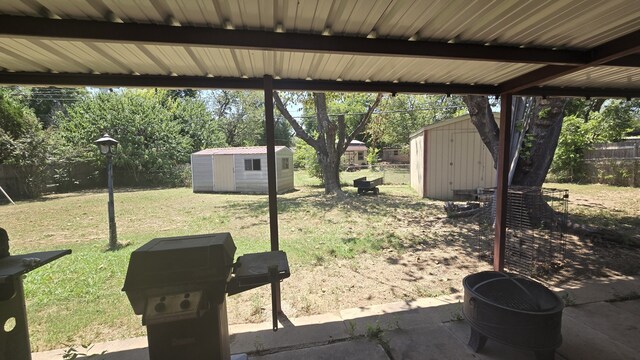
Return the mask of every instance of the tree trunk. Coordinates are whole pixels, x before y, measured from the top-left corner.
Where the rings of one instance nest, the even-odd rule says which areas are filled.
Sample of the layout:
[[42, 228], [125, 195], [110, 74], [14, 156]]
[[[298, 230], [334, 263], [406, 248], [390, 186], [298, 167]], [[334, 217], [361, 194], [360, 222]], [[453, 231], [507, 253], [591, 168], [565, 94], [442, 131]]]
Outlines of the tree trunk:
[[[316, 150], [318, 159], [323, 171], [323, 180], [325, 188], [325, 194], [330, 195], [336, 195], [340, 198], [344, 197], [345, 195], [341, 188], [339, 177], [339, 168], [340, 158], [342, 154], [336, 144], [338, 128], [342, 129], [344, 125], [344, 117], [337, 119], [343, 125], [339, 126], [330, 120], [327, 109], [326, 97], [324, 93], [315, 93], [313, 94], [317, 117], [317, 124], [319, 144]], [[338, 143], [344, 140], [344, 136], [342, 139], [338, 139]]]
[[332, 194], [341, 197], [345, 195], [341, 188], [339, 176], [339, 169], [340, 159], [335, 156], [332, 157], [323, 155], [319, 155], [318, 160], [321, 165], [323, 173], [323, 181], [325, 189], [325, 194]]
[[[536, 186], [542, 186], [554, 156], [562, 126], [563, 112], [567, 100], [563, 98], [544, 99], [536, 97], [529, 128], [524, 135], [525, 137], [511, 185]], [[494, 160], [494, 167], [497, 162], [499, 147], [499, 129], [494, 117], [487, 96], [468, 95], [463, 99], [467, 105], [472, 122], [476, 128], [483, 142], [490, 152]]]
[[[558, 142], [564, 115], [564, 108], [569, 100], [562, 98], [556, 98], [548, 99], [536, 98], [531, 116], [529, 128], [525, 131], [523, 144], [520, 150], [516, 168], [510, 186], [521, 186], [542, 187], [547, 174], [552, 162]], [[472, 122], [478, 131], [484, 143], [497, 163], [499, 130], [492, 113], [488, 98], [484, 96], [468, 95], [464, 100], [468, 107]], [[576, 235], [595, 237], [605, 240], [620, 242], [625, 236], [615, 231], [604, 228], [569, 222], [565, 230]], [[531, 208], [537, 210], [528, 212], [531, 224], [541, 223], [542, 218], [553, 216], [553, 210], [541, 196], [528, 199], [537, 204], [530, 204]], [[602, 107], [602, 101], [594, 101], [586, 112]], [[637, 237], [631, 240], [640, 244], [640, 238]]]
[[562, 125], [564, 109], [567, 99], [563, 98], [555, 98], [545, 99], [537, 98], [535, 104], [529, 129], [526, 131], [524, 140], [511, 185], [516, 185], [541, 187], [543, 184], [552, 162], [557, 145]]
[[467, 106], [472, 123], [476, 128], [483, 142], [491, 154], [494, 161], [494, 168], [497, 168], [499, 145], [499, 128], [496, 122], [487, 96], [468, 95], [464, 97], [464, 101]]

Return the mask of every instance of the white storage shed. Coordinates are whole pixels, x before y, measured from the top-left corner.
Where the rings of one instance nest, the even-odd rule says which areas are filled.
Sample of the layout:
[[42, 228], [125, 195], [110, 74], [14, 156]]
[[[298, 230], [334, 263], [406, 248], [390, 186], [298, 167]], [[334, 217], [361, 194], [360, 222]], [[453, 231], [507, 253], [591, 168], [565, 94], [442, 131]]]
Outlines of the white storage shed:
[[[468, 114], [443, 121], [425, 127], [410, 136], [410, 170], [411, 186], [417, 191], [420, 196], [441, 200], [453, 200], [466, 194], [473, 193], [479, 188], [492, 187], [496, 186], [496, 172], [491, 154], [482, 141]], [[494, 114], [498, 119], [500, 114]]]
[[[192, 181], [193, 192], [235, 192], [258, 193], [268, 193], [267, 160], [267, 147], [256, 147], [215, 148], [202, 150], [191, 155]], [[292, 150], [284, 146], [276, 146], [276, 181], [278, 193], [286, 192], [294, 189], [293, 158]]]

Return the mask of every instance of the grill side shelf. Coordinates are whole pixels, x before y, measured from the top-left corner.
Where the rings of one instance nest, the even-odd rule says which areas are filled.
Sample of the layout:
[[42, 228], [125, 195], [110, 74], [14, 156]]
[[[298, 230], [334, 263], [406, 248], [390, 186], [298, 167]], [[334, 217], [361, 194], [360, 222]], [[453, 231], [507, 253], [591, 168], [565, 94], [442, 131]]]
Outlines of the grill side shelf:
[[[268, 284], [274, 281], [273, 277], [276, 276], [278, 282], [291, 276], [287, 257], [285, 252], [281, 251], [271, 251], [267, 252], [248, 254], [238, 257], [237, 261], [234, 267], [232, 278], [227, 286], [227, 294], [232, 295], [237, 294], [254, 288]], [[275, 276], [272, 269], [271, 275], [269, 269], [276, 267], [277, 271]]]

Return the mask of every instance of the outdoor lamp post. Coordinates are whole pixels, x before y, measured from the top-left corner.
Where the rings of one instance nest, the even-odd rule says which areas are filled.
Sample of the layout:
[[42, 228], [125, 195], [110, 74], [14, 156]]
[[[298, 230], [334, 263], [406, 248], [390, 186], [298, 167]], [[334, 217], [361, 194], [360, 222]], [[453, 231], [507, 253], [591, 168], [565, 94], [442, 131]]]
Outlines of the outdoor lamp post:
[[109, 229], [109, 248], [113, 250], [116, 248], [117, 242], [117, 237], [114, 208], [113, 185], [112, 157], [116, 153], [118, 141], [112, 138], [107, 134], [105, 133], [101, 138], [95, 141], [96, 144], [99, 148], [102, 155], [106, 156], [107, 160], [108, 194], [108, 207]]

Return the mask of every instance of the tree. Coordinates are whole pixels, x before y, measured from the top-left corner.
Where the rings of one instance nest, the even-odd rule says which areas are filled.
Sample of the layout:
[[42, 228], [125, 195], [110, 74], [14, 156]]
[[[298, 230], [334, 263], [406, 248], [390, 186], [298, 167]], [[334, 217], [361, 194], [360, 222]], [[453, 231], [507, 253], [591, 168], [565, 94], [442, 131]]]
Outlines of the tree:
[[28, 93], [28, 106], [33, 109], [36, 116], [40, 121], [45, 129], [55, 124], [56, 112], [65, 112], [67, 107], [78, 101], [86, 94], [86, 90], [74, 88], [38, 87], [33, 87]]
[[[544, 99], [537, 97], [527, 100], [528, 106], [522, 107], [523, 98], [516, 98], [516, 109], [528, 109], [515, 126], [516, 132], [522, 140], [515, 156], [517, 164], [512, 175], [511, 186], [519, 185], [541, 187], [550, 168], [558, 143], [563, 125], [564, 109], [569, 99], [561, 98]], [[565, 161], [575, 161], [583, 150], [590, 134], [601, 134], [611, 139], [619, 138], [620, 134], [632, 127], [620, 126], [621, 124], [633, 124], [633, 114], [637, 114], [633, 104], [628, 105], [627, 115], [620, 114], [620, 108], [615, 106], [607, 111], [611, 113], [605, 117], [591, 110], [605, 107], [602, 112], [606, 111], [606, 101], [603, 105], [598, 103], [593, 106], [586, 104], [570, 107], [571, 111], [588, 111], [590, 121], [574, 116], [567, 117], [566, 130], [571, 133], [567, 142], [562, 145], [567, 147], [557, 154]], [[484, 96], [466, 96], [465, 99], [472, 121], [497, 164], [499, 130], [492, 113], [488, 98]], [[566, 230], [580, 236], [596, 236], [604, 240], [622, 242], [627, 238], [618, 232], [585, 224], [578, 224], [568, 221]], [[542, 214], [554, 214], [553, 209], [540, 197], [537, 203], [540, 207], [534, 212], [529, 210], [527, 213], [532, 223], [536, 223]], [[600, 126], [609, 123], [616, 123], [616, 126]], [[599, 130], [591, 131], [592, 126]]]
[[115, 168], [125, 169], [120, 178], [116, 177], [116, 181], [123, 181], [123, 174], [131, 175], [136, 184], [160, 184], [173, 185], [180, 181], [180, 174], [175, 171], [177, 165], [187, 163], [192, 146], [191, 139], [182, 132], [181, 124], [173, 120], [170, 104], [155, 92], [147, 90], [125, 90], [107, 93], [99, 93], [85, 98], [68, 109], [68, 115], [59, 118], [59, 134], [62, 145], [68, 149], [75, 149], [78, 160], [88, 160], [101, 170], [104, 157], [95, 149], [94, 141], [106, 132], [116, 139], [120, 141], [119, 152], [113, 159]]
[[196, 98], [198, 97], [198, 91], [194, 89], [171, 89], [169, 90], [159, 90], [165, 95], [173, 100], [177, 99]]
[[409, 95], [399, 94], [395, 96], [385, 98], [380, 104], [380, 111], [374, 115], [366, 130], [372, 146], [402, 146], [408, 144], [410, 135], [424, 126], [461, 114], [466, 108], [461, 96], [431, 95]]
[[[313, 93], [312, 98], [316, 117], [312, 120], [315, 124], [315, 133], [305, 129], [290, 113], [278, 93], [274, 91], [274, 99], [276, 107], [282, 115], [289, 123], [294, 130], [297, 137], [304, 141], [314, 149], [322, 169], [322, 176], [326, 194], [334, 194], [341, 198], [345, 195], [340, 186], [339, 171], [340, 159], [350, 143], [365, 127], [371, 118], [375, 109], [379, 104], [383, 96], [379, 94], [368, 106], [366, 112], [358, 116], [358, 121], [349, 129], [344, 115], [336, 116], [332, 121], [327, 108], [327, 95], [323, 93]], [[337, 104], [337, 108], [347, 105], [350, 101], [342, 101]]]
[[0, 90], [0, 164], [14, 165], [15, 170], [18, 177], [18, 191], [21, 195], [34, 198], [40, 195], [44, 185], [48, 143], [48, 134], [44, 131], [32, 111], [12, 96], [8, 90]]
[[193, 152], [208, 148], [217, 147], [222, 147], [226, 145], [225, 138], [212, 114], [208, 109], [204, 101], [196, 96], [191, 97], [186, 97], [168, 98], [163, 102], [171, 114], [172, 121], [180, 125], [181, 129], [180, 133], [185, 136], [191, 139], [192, 143], [190, 152]]
[[[275, 129], [274, 128], [275, 145], [291, 147], [293, 140], [293, 132], [291, 127], [287, 121], [283, 118], [278, 118], [274, 119]], [[259, 145], [266, 145], [266, 128], [261, 134], [259, 141]], [[263, 120], [263, 125], [266, 124]]]
[[261, 139], [264, 135], [264, 101], [262, 93], [255, 91], [239, 91], [218, 90], [205, 93], [204, 97], [208, 108], [213, 114], [217, 128], [224, 137], [224, 142], [229, 146], [249, 146], [260, 145]]
[[584, 153], [596, 143], [613, 142], [621, 141], [623, 137], [637, 126], [639, 116], [638, 111], [640, 103], [636, 101], [627, 101], [598, 99], [589, 101], [580, 99], [571, 99], [565, 111], [565, 117], [558, 146], [555, 154], [551, 171], [558, 181], [580, 182], [585, 180], [585, 172]]
[[[522, 134], [521, 146], [517, 154], [511, 154], [518, 159], [512, 178], [511, 185], [536, 186], [542, 186], [552, 162], [554, 153], [557, 145], [564, 114], [564, 109], [567, 99], [561, 98], [551, 98], [545, 99], [538, 97], [530, 101], [528, 114], [516, 126], [516, 130]], [[483, 142], [490, 152], [496, 165], [498, 161], [499, 143], [499, 127], [496, 123], [488, 96], [468, 95], [464, 97], [464, 101], [468, 108], [472, 123], [476, 127]], [[522, 97], [515, 100], [522, 102]]]

